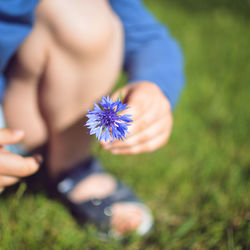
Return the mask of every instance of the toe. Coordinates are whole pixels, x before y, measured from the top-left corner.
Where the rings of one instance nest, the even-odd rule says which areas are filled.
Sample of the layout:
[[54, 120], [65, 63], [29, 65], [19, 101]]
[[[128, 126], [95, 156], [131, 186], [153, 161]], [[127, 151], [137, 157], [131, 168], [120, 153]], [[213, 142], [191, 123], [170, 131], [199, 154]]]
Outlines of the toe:
[[130, 203], [117, 203], [112, 206], [112, 214], [111, 224], [114, 229], [120, 234], [122, 234], [126, 233], [130, 231], [135, 231], [141, 223], [143, 219], [143, 213], [142, 206], [141, 208], [138, 204]]

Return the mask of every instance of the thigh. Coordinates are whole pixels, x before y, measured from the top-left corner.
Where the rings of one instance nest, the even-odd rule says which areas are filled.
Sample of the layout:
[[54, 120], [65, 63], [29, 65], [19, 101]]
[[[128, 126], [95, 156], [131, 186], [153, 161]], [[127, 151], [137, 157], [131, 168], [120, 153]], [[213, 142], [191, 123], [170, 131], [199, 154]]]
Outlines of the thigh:
[[57, 0], [51, 1], [45, 1], [39, 11], [38, 16], [49, 32], [50, 40], [48, 51], [48, 60], [40, 86], [39, 98], [41, 101], [41, 109], [50, 129], [59, 130], [65, 129], [78, 119], [83, 117], [92, 104], [103, 95], [107, 94], [115, 84], [121, 68], [123, 52], [123, 37], [121, 25], [118, 18], [112, 11], [107, 1], [92, 0], [80, 1]]
[[46, 44], [44, 31], [39, 24], [35, 24], [35, 26], [31, 33], [19, 48], [8, 68], [7, 79], [7, 86], [3, 103], [3, 107], [6, 123], [9, 128], [16, 129], [21, 129], [25, 131], [24, 145], [29, 149], [34, 148], [43, 144], [47, 141], [47, 129], [43, 117], [41, 116], [38, 99], [39, 80], [42, 74], [46, 59]]
[[93, 102], [110, 91], [115, 83], [121, 69], [123, 46], [123, 41], [121, 24], [109, 6], [107, 1], [92, 0], [80, 1], [56, 0], [52, 1], [42, 0], [38, 7], [36, 21], [32, 32], [18, 50], [9, 71], [8, 87], [4, 103], [4, 109], [9, 127], [24, 129], [27, 133], [26, 144], [37, 144], [47, 140], [47, 130], [63, 130], [69, 127], [77, 120], [82, 119], [84, 115], [91, 106]]

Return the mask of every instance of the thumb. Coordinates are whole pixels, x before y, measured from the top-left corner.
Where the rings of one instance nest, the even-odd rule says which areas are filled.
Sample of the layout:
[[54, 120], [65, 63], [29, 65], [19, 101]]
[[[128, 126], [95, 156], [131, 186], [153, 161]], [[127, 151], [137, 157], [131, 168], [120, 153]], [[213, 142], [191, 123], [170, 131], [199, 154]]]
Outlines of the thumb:
[[118, 99], [116, 98], [120, 98], [124, 104], [125, 103], [127, 102], [127, 98], [131, 90], [131, 86], [129, 85], [127, 85], [125, 86], [121, 88], [120, 88], [114, 92], [111, 96], [112, 100], [115, 101]]
[[19, 142], [23, 139], [24, 135], [24, 131], [22, 130], [15, 130], [4, 128], [5, 129], [0, 129], [0, 146], [6, 144], [14, 144]]
[[134, 84], [129, 84], [121, 88], [114, 92], [115, 93], [111, 96], [112, 100], [116, 100], [121, 94], [121, 97], [122, 103], [126, 103], [128, 105], [129, 109], [127, 109], [121, 112], [120, 114], [128, 114], [132, 116], [132, 120], [136, 119], [140, 114], [136, 104], [137, 104], [137, 96], [135, 95], [136, 85]]

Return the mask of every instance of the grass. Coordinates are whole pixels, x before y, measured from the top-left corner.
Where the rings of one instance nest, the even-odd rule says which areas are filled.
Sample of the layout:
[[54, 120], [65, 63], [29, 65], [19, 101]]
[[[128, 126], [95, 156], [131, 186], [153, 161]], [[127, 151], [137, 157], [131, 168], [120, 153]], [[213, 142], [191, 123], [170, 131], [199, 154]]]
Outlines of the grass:
[[141, 239], [134, 236], [124, 244], [115, 241], [101, 242], [95, 239], [95, 230], [91, 225], [81, 229], [61, 204], [48, 198], [42, 191], [30, 192], [23, 183], [12, 191], [0, 197], [0, 249], [158, 249], [250, 249], [250, 231], [249, 227], [250, 213], [250, 125], [250, 111], [249, 107], [250, 95], [250, 34], [249, 1], [199, 1], [191, 0], [185, 1], [147, 0], [146, 4], [161, 21], [167, 24], [171, 32], [181, 43], [186, 59], [187, 84], [175, 113], [175, 126], [169, 143], [157, 152], [135, 156], [112, 156], [108, 152], [94, 150], [102, 159], [108, 170], [132, 186], [152, 209], [155, 217], [155, 228], [151, 235]]

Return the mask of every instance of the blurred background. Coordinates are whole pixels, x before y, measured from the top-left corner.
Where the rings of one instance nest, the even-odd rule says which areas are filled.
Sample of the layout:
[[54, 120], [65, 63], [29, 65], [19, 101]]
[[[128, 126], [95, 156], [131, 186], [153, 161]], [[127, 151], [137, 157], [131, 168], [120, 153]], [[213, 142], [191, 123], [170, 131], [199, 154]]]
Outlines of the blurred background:
[[148, 236], [144, 238], [131, 237], [126, 243], [111, 241], [104, 243], [96, 240], [94, 227], [80, 228], [68, 212], [59, 202], [50, 200], [42, 190], [30, 191], [23, 182], [11, 192], [0, 197], [0, 249], [72, 249], [238, 249], [250, 249], [250, 180], [250, 48], [250, 0], [146, 0], [145, 3], [161, 22], [167, 25], [171, 33], [181, 44], [185, 57], [187, 84], [174, 114], [175, 124], [171, 138], [168, 144], [157, 152], [135, 156], [112, 156], [108, 152], [98, 151], [98, 145], [94, 144], [94, 150], [102, 159], [108, 170], [133, 187], [142, 198], [152, 209], [156, 220], [154, 231]]

